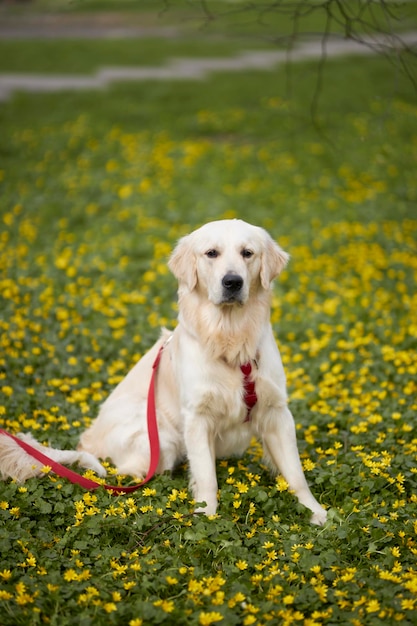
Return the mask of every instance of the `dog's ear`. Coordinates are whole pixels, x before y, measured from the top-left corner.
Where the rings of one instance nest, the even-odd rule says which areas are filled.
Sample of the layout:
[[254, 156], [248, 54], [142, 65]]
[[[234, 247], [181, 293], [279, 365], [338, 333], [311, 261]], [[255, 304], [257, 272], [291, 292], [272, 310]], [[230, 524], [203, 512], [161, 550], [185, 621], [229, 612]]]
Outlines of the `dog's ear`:
[[179, 240], [168, 262], [168, 267], [177, 279], [180, 284], [185, 284], [189, 291], [192, 291], [195, 287], [197, 283], [197, 272], [195, 255], [192, 248], [189, 235], [188, 235]]
[[265, 232], [265, 245], [261, 260], [261, 265], [260, 276], [262, 287], [267, 291], [270, 287], [270, 283], [283, 269], [286, 265], [289, 259], [289, 255]]

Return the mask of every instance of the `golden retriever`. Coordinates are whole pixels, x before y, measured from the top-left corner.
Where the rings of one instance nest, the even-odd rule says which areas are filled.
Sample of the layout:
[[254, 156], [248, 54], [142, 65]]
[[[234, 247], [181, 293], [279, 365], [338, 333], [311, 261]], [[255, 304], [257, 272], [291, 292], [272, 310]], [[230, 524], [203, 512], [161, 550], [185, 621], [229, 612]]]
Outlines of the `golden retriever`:
[[[288, 256], [264, 230], [240, 220], [223, 220], [208, 223], [179, 241], [169, 261], [169, 267], [178, 280], [179, 312], [178, 325], [172, 333], [164, 330], [161, 337], [119, 384], [102, 406], [97, 418], [81, 437], [78, 452], [54, 451], [58, 461], [77, 461], [102, 473], [97, 459], [111, 458], [120, 473], [140, 477], [145, 476], [150, 460], [146, 413], [148, 389], [154, 361], [160, 347], [164, 347], [157, 375], [156, 400], [160, 445], [159, 473], [171, 469], [185, 458], [189, 464], [191, 486], [194, 498], [200, 505], [199, 512], [214, 514], [217, 508], [216, 458], [244, 453], [254, 435], [262, 442], [266, 459], [274, 470], [281, 473], [300, 502], [312, 511], [312, 523], [324, 524], [326, 512], [311, 493], [302, 470], [297, 447], [294, 421], [287, 404], [286, 381], [281, 359], [270, 324], [271, 282], [287, 264]], [[39, 469], [22, 471], [24, 454], [9, 438], [1, 436], [0, 452], [7, 444], [10, 457], [3, 451], [0, 469], [3, 475], [24, 478]], [[245, 393], [247, 381], [240, 367], [251, 364], [250, 380], [255, 386], [255, 403], [248, 409]]]

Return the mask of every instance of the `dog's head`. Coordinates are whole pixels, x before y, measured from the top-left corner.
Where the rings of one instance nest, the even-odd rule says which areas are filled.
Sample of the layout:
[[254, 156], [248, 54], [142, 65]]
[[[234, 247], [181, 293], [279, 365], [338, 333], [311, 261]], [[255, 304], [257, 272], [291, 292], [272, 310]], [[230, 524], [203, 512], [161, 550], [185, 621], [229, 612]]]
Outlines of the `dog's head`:
[[245, 304], [251, 295], [259, 289], [269, 290], [271, 281], [277, 276], [287, 263], [289, 256], [277, 245], [266, 231], [241, 220], [223, 220], [208, 223], [180, 240], [174, 250], [169, 262], [169, 267], [179, 282], [180, 289], [190, 292], [196, 289], [204, 293], [213, 304], [222, 305]]

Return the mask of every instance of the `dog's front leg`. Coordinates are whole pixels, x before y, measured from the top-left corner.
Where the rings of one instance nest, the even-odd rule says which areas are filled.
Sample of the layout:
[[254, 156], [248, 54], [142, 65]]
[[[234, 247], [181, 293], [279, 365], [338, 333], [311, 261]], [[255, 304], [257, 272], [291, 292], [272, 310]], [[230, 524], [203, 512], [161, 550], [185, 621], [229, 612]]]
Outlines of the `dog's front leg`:
[[281, 407], [277, 415], [270, 424], [268, 430], [263, 437], [263, 441], [267, 455], [288, 483], [290, 490], [294, 491], [300, 503], [309, 508], [312, 512], [311, 522], [316, 524], [321, 525], [326, 521], [326, 512], [317, 501], [312, 494], [305, 478], [299, 456], [296, 438], [295, 427], [293, 417], [290, 411], [287, 407]]
[[190, 470], [190, 482], [194, 499], [198, 502], [204, 502], [207, 504], [196, 509], [197, 513], [201, 512], [210, 515], [215, 513], [217, 508], [217, 481], [215, 459], [214, 435], [211, 430], [208, 422], [202, 415], [189, 415], [185, 422], [185, 443]]

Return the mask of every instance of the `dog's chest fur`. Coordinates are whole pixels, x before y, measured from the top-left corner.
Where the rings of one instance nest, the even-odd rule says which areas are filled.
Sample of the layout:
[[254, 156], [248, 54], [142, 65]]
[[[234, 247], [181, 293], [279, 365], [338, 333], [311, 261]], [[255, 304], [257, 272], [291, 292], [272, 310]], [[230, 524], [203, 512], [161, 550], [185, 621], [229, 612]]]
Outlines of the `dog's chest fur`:
[[[239, 366], [231, 366], [223, 361], [219, 361], [216, 369], [207, 381], [208, 385], [202, 385], [196, 408], [197, 413], [201, 415], [210, 415], [215, 425], [216, 431], [220, 431], [233, 425], [245, 424], [248, 410], [245, 397], [245, 378], [244, 374]], [[256, 390], [256, 378], [257, 370], [254, 362], [253, 369], [253, 374]]]
[[181, 308], [180, 321], [198, 340], [202, 348], [207, 354], [207, 359], [212, 362], [225, 363], [237, 370], [245, 363], [255, 360], [262, 337], [263, 328], [269, 323], [269, 294], [258, 294], [245, 306], [218, 307], [207, 301], [200, 302], [195, 294], [193, 293], [181, 298]]

